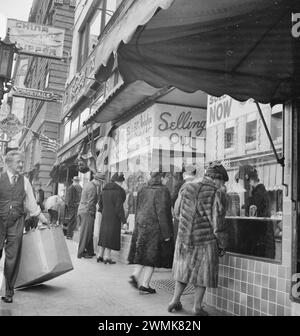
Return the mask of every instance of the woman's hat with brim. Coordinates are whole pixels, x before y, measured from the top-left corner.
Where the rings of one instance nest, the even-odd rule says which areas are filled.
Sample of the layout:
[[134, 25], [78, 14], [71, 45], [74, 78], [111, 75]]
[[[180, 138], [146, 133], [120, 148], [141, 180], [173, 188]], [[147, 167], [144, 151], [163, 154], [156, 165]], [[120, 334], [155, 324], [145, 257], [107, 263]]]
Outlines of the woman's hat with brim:
[[213, 179], [217, 179], [224, 180], [226, 183], [229, 179], [229, 178], [226, 170], [222, 164], [221, 165], [220, 161], [213, 161], [215, 162], [210, 162], [208, 167], [206, 170], [205, 174]]

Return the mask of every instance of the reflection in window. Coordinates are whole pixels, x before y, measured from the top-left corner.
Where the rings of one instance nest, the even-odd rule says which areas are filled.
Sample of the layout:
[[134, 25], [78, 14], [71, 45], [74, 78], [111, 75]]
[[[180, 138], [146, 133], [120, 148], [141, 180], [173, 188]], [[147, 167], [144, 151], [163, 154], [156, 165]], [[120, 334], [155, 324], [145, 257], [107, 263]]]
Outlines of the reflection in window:
[[258, 121], [254, 120], [246, 123], [246, 143], [250, 143], [256, 141], [256, 134], [257, 122]]
[[81, 130], [84, 127], [83, 124], [88, 118], [90, 114], [90, 108], [88, 107], [81, 113], [80, 118], [80, 124], [79, 126]]
[[234, 127], [228, 127], [230, 128], [226, 128], [224, 134], [224, 145], [225, 149], [231, 148], [234, 147]]
[[[234, 253], [260, 258], [265, 258], [278, 261], [282, 260], [282, 220], [283, 214], [282, 167], [277, 163], [269, 143], [266, 139], [265, 127], [257, 127], [257, 107], [253, 102], [241, 103], [232, 99], [231, 112], [217, 123], [213, 122], [208, 123], [206, 129], [206, 161], [223, 160], [230, 180], [225, 184], [227, 189], [226, 204], [226, 224], [228, 236], [228, 251]], [[262, 109], [267, 125], [274, 139], [279, 140], [276, 144], [278, 155], [282, 154], [282, 130], [282, 109], [275, 110], [266, 104], [261, 104]], [[227, 101], [228, 97], [224, 96], [217, 100], [209, 99], [207, 117], [209, 121], [210, 111], [223, 101]], [[226, 149], [234, 148], [234, 151], [230, 151], [230, 159]], [[219, 133], [223, 129], [224, 139]], [[259, 138], [259, 146], [255, 144]]]
[[65, 124], [64, 131], [64, 144], [68, 142], [70, 138], [70, 133], [71, 121], [69, 121]]
[[271, 115], [271, 134], [272, 138], [274, 141], [278, 141], [282, 139], [282, 112], [278, 112]]
[[79, 116], [77, 116], [72, 122], [71, 128], [71, 132], [70, 136], [71, 138], [75, 136], [78, 132], [79, 122]]

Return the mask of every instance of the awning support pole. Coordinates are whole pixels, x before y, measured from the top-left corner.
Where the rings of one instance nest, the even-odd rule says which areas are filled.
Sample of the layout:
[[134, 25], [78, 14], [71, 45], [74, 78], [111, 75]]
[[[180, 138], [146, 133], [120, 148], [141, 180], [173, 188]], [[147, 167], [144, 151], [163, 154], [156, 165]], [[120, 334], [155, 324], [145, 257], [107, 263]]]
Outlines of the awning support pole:
[[285, 159], [283, 155], [281, 158], [279, 157], [273, 142], [273, 140], [270, 133], [265, 120], [260, 106], [258, 102], [256, 100], [255, 103], [256, 105], [265, 129], [267, 135], [273, 151], [276, 158], [277, 163], [284, 167], [285, 164], [284, 163]]

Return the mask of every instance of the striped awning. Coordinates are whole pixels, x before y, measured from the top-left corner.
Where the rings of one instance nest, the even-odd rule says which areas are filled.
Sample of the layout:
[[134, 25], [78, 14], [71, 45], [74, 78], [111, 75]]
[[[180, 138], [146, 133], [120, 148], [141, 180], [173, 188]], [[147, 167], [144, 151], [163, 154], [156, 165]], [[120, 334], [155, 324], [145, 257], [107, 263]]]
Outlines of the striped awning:
[[274, 190], [279, 190], [283, 189], [282, 186], [282, 168], [279, 164], [275, 163], [270, 163], [272, 164], [267, 164], [261, 165], [256, 167], [261, 184], [262, 183], [263, 183], [266, 189], [271, 191]]

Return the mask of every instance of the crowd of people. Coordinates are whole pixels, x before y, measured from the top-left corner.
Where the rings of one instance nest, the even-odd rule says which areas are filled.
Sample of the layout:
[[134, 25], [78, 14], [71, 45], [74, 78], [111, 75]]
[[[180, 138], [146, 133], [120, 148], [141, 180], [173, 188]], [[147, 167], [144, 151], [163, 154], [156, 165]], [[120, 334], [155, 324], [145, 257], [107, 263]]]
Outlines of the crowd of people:
[[[83, 189], [79, 184], [79, 179], [76, 175], [66, 192], [66, 200], [57, 195], [49, 196], [44, 205], [44, 193], [39, 183], [34, 194], [31, 183], [22, 174], [24, 158], [19, 151], [10, 151], [5, 158], [7, 169], [0, 177], [0, 258], [4, 248], [6, 257], [4, 272], [6, 284], [6, 293], [2, 300], [8, 303], [13, 301], [14, 287], [19, 266], [26, 211], [45, 225], [62, 223], [68, 211], [68, 226], [66, 230], [66, 239], [72, 239], [75, 229], [80, 228], [77, 258], [92, 258], [97, 255], [94, 250], [94, 226], [97, 209], [101, 215], [101, 220], [98, 244], [97, 263], [115, 264], [111, 254], [112, 250], [121, 251], [121, 227], [126, 224], [133, 208], [135, 221], [127, 263], [135, 265], [128, 282], [142, 294], [155, 294], [156, 290], [149, 285], [155, 268], [171, 268], [175, 285], [174, 295], [168, 306], [169, 313], [183, 309], [180, 299], [188, 283], [193, 284], [195, 288], [193, 311], [195, 315], [207, 315], [202, 306], [202, 301], [207, 287], [218, 287], [218, 269], [219, 257], [224, 255], [226, 246], [225, 214], [226, 208], [226, 189], [224, 185], [228, 178], [227, 172], [220, 162], [211, 162], [202, 177], [196, 176], [196, 166], [186, 166], [180, 182], [174, 188], [175, 192], [171, 194], [168, 185], [167, 173], [152, 172], [148, 183], [140, 183], [134, 202], [132, 197], [130, 208], [125, 216], [124, 204], [126, 200], [126, 192], [124, 186], [125, 179], [123, 173], [114, 173], [109, 183], [105, 183], [107, 175], [100, 172], [95, 173], [92, 180], [84, 184]], [[42, 213], [43, 208], [49, 213], [49, 221]]]
[[[172, 299], [168, 306], [169, 313], [183, 309], [180, 299], [188, 283], [193, 284], [195, 288], [194, 307], [194, 315], [208, 315], [201, 304], [207, 287], [214, 288], [218, 286], [218, 269], [219, 257], [224, 256], [227, 240], [225, 226], [226, 198], [226, 191], [225, 184], [228, 180], [227, 172], [220, 162], [214, 162], [209, 164], [203, 177], [196, 176], [196, 166], [185, 166], [182, 180], [175, 188], [175, 195], [171, 193], [167, 185], [168, 181], [166, 173], [154, 172], [150, 173], [150, 180], [145, 184], [141, 184], [137, 193], [136, 202], [131, 202], [129, 206], [134, 208], [135, 222], [128, 258], [128, 263], [135, 266], [128, 282], [142, 294], [155, 294], [156, 290], [150, 286], [152, 276], [156, 267], [171, 269], [175, 283], [175, 291]], [[98, 246], [97, 261], [106, 264], [116, 264], [112, 259], [111, 250], [120, 251], [121, 228], [127, 221], [124, 209], [126, 194], [123, 183], [125, 179], [123, 173], [115, 173], [109, 183], [105, 184], [105, 174], [96, 173], [93, 180], [84, 186], [78, 210], [78, 220], [80, 228], [80, 235], [78, 251], [78, 257], [91, 258], [95, 255], [93, 241], [94, 224], [97, 201], [101, 219]], [[130, 216], [130, 208], [126, 216]]]

